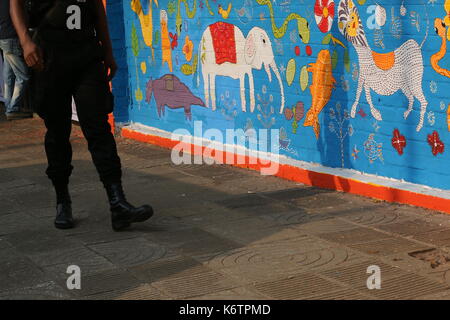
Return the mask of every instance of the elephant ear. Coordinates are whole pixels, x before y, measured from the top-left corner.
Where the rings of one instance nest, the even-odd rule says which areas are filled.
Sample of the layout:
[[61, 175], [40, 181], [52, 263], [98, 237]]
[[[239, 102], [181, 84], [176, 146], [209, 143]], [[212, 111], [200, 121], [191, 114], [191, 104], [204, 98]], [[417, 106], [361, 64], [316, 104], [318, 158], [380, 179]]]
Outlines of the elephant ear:
[[254, 59], [256, 55], [256, 44], [254, 34], [249, 34], [246, 40], [245, 46], [244, 51], [245, 49], [245, 60], [248, 65], [252, 64]]

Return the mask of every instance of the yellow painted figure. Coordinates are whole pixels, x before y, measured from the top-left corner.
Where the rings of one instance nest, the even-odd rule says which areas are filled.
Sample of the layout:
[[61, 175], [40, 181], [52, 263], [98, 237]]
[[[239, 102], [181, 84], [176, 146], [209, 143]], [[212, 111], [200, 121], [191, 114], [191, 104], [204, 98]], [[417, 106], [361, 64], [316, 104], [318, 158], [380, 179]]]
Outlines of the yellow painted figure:
[[[148, 47], [150, 47], [152, 51], [152, 56], [154, 60], [153, 39], [153, 32], [152, 9], [152, 2], [153, 0], [149, 0], [149, 6], [148, 13], [144, 14], [140, 0], [131, 0], [131, 6], [132, 10], [138, 15], [142, 31], [142, 35], [145, 43]], [[155, 4], [158, 6], [158, 1], [154, 0]]]
[[172, 57], [171, 43], [170, 42], [168, 27], [168, 16], [166, 11], [165, 10], [161, 10], [160, 15], [161, 32], [162, 48], [162, 64], [167, 63], [169, 68], [170, 72], [173, 72]]
[[221, 18], [226, 19], [228, 18], [231, 11], [232, 6], [231, 2], [230, 2], [227, 9], [225, 10], [220, 4], [219, 7], [218, 13], [223, 17]]

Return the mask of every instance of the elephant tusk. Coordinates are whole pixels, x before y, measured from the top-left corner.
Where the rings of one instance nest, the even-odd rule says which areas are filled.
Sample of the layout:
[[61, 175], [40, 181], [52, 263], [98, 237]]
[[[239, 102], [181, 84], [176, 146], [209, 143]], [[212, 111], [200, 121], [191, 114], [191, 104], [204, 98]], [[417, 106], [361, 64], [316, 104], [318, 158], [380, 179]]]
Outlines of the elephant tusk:
[[285, 104], [284, 88], [280, 73], [279, 72], [278, 68], [274, 60], [270, 63], [270, 66], [275, 74], [278, 80], [280, 88], [281, 100], [280, 114], [282, 114], [284, 110]]

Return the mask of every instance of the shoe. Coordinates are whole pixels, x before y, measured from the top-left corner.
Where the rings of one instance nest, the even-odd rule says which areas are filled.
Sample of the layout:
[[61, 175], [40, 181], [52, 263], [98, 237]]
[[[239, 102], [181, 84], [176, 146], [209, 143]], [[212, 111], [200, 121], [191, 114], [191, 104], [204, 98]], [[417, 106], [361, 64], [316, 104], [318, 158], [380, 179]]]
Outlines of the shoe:
[[139, 222], [143, 222], [147, 220], [153, 216], [153, 211], [152, 207], [148, 205], [144, 205], [139, 207], [135, 207], [129, 203], [127, 201], [123, 192], [122, 185], [119, 183], [115, 184], [106, 185], [105, 187], [108, 197], [110, 205], [112, 227], [114, 231], [119, 231], [123, 230], [128, 227], [133, 223]]
[[72, 215], [71, 199], [70, 194], [68, 188], [68, 183], [54, 183], [54, 187], [55, 189], [57, 206], [56, 208], [57, 214], [54, 223], [55, 227], [59, 229], [69, 229], [74, 227], [74, 221]]
[[8, 113], [7, 112], [6, 117], [8, 121], [16, 120], [20, 119], [33, 118], [33, 113], [31, 112], [24, 112], [18, 111], [20, 112], [14, 112]]
[[56, 208], [57, 212], [57, 214], [54, 223], [55, 227], [59, 229], [69, 229], [74, 227], [74, 221], [72, 215], [72, 210], [71, 203], [69, 202], [64, 202], [62, 203], [58, 203]]

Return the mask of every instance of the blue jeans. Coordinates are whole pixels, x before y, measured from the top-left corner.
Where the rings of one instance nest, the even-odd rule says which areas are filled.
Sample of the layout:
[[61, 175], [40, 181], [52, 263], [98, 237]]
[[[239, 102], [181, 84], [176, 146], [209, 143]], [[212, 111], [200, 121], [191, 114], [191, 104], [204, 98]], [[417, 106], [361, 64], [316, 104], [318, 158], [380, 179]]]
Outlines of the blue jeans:
[[30, 78], [30, 71], [24, 60], [23, 52], [18, 38], [13, 39], [0, 39], [0, 48], [3, 52], [3, 56], [4, 64], [3, 68], [4, 76], [4, 97], [6, 101], [6, 114], [20, 111], [26, 87]]

